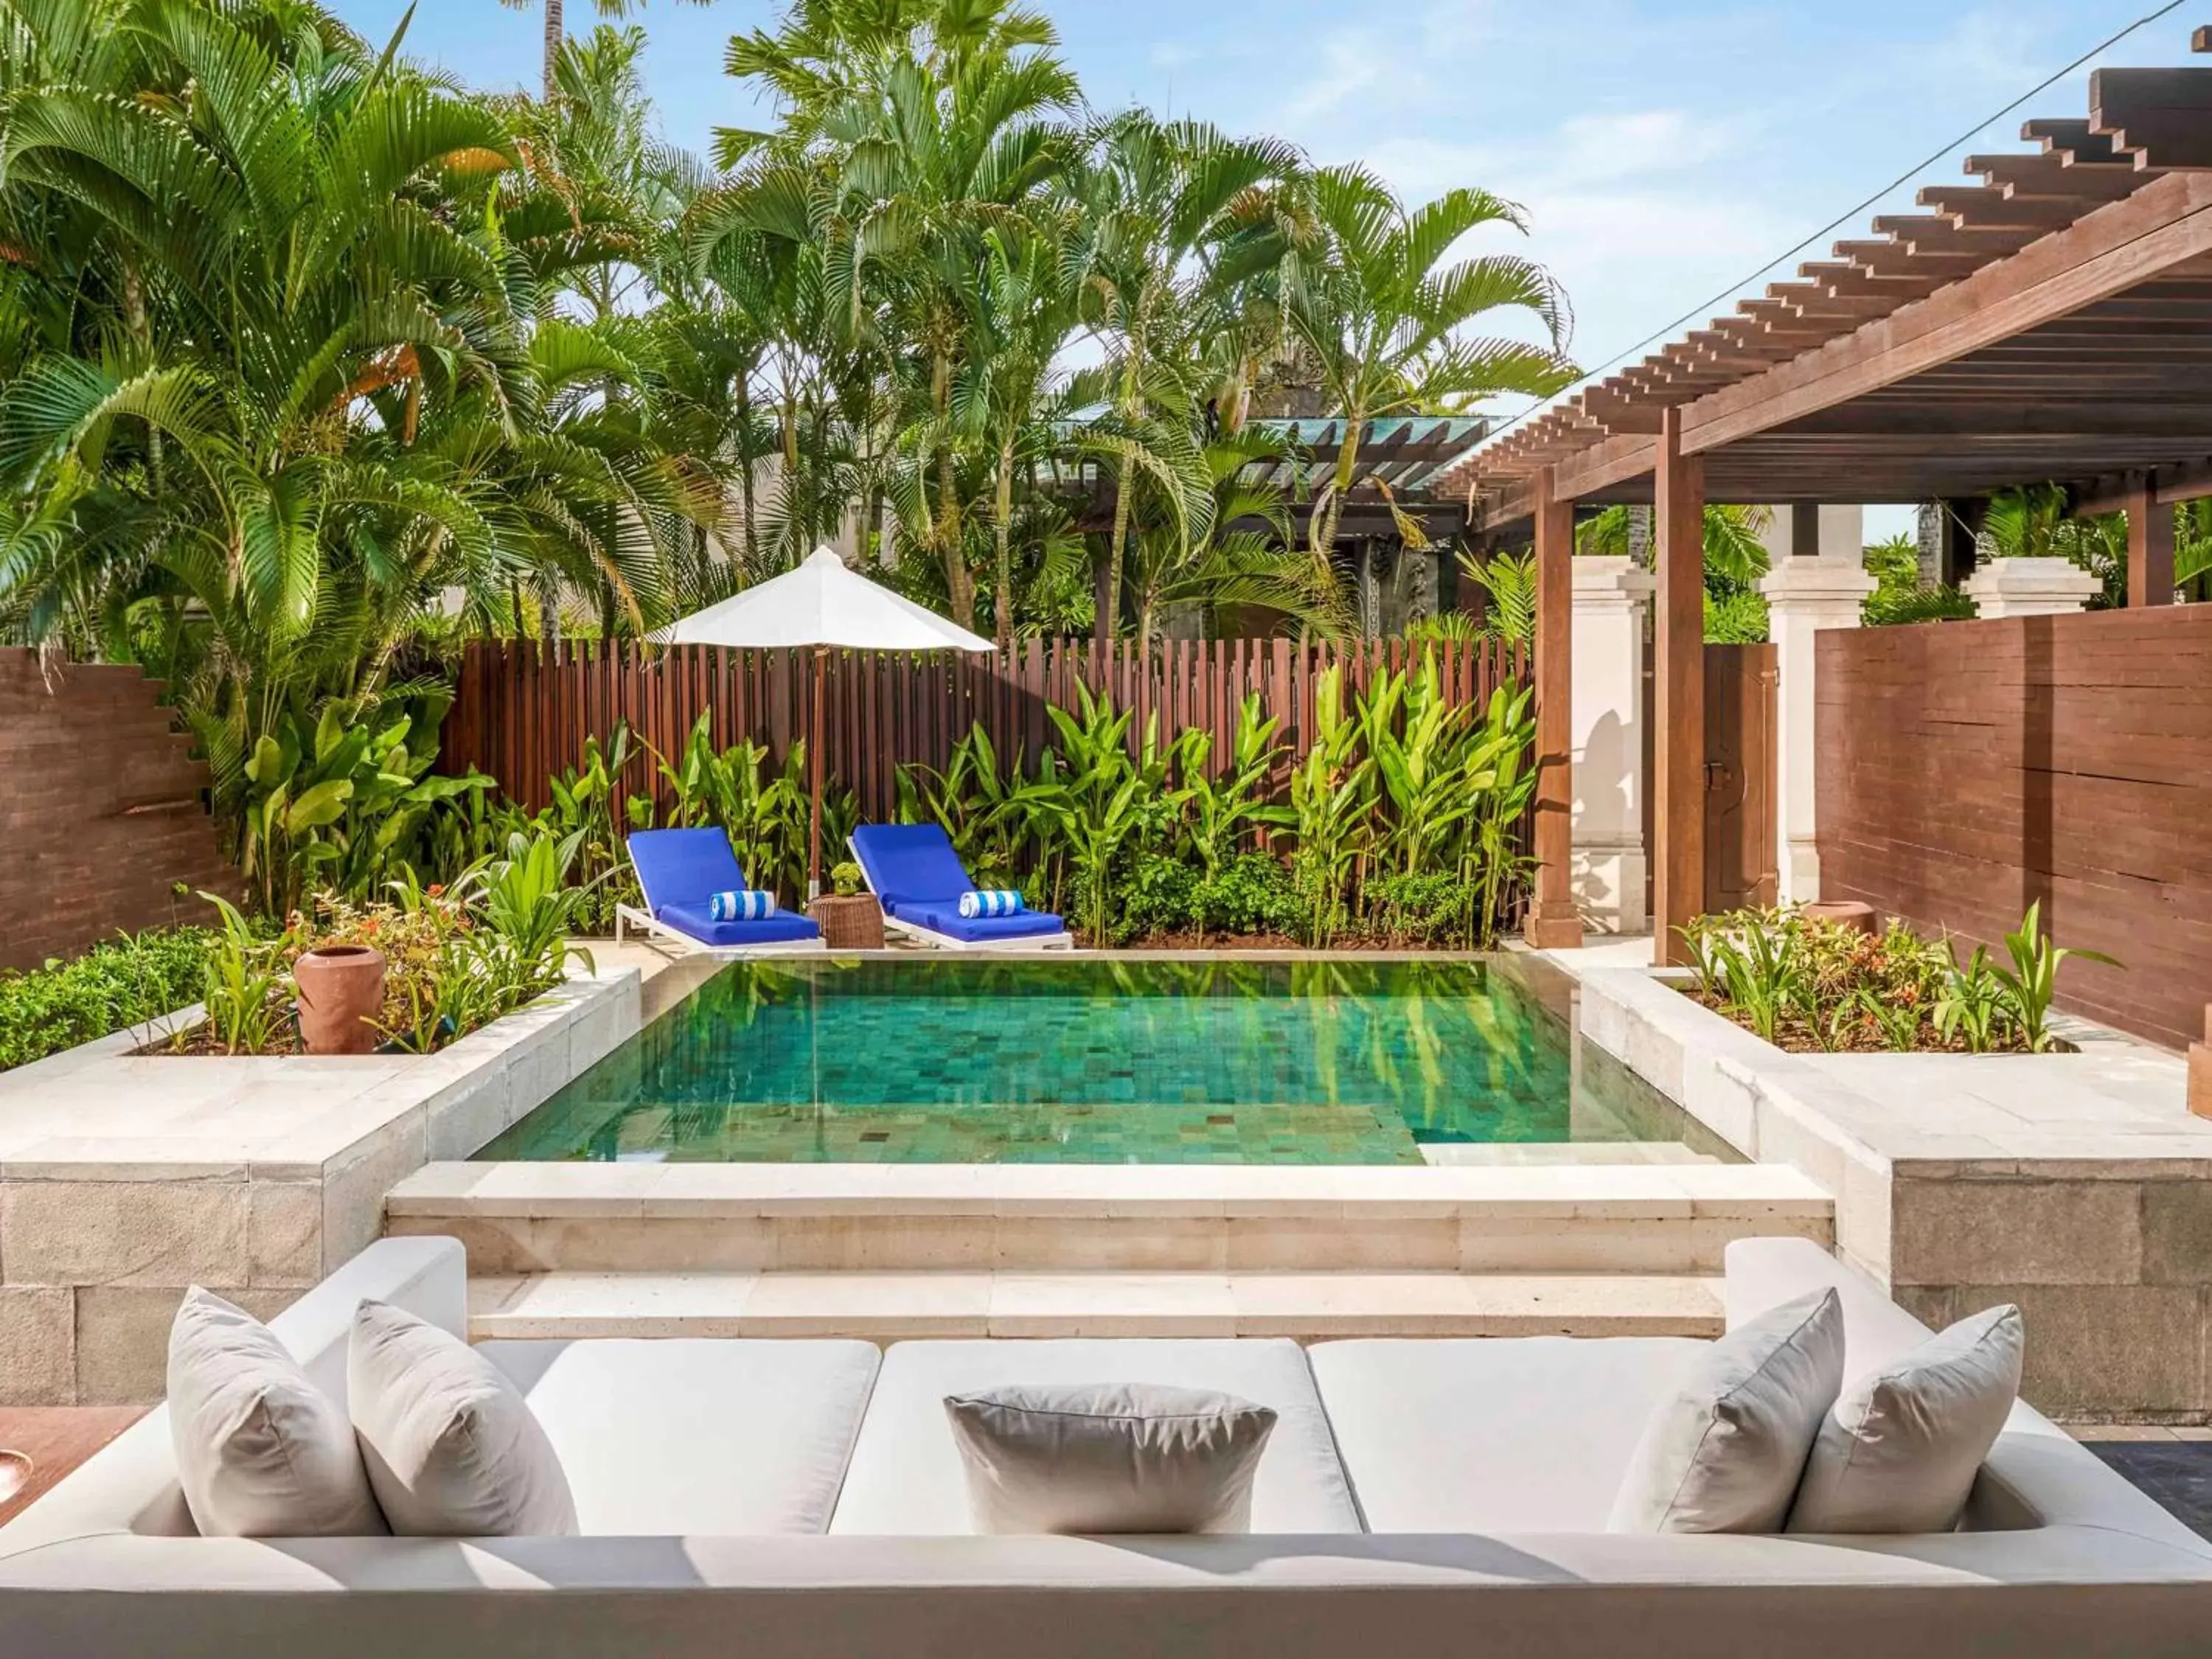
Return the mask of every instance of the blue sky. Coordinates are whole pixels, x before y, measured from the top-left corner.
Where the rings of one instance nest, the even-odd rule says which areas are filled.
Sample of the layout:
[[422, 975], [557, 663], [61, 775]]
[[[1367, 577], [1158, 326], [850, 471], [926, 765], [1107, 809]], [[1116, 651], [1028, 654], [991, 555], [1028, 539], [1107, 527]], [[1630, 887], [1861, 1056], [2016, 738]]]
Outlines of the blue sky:
[[[1264, 5], [1202, 5], [1182, 0], [1042, 0], [1091, 100], [1103, 108], [1139, 101], [1238, 131], [1279, 133], [1322, 161], [1364, 161], [1412, 200], [1471, 183], [1522, 203], [1532, 220], [1523, 248], [1559, 274], [1576, 307], [1575, 355], [1593, 368], [1735, 282], [2103, 39], [2155, 9], [2160, 0], [2015, 0], [2013, 4], [1665, 3], [1662, 0], [1280, 0]], [[633, 15], [649, 33], [648, 79], [671, 140], [702, 149], [716, 124], [750, 125], [763, 115], [720, 70], [723, 44], [733, 31], [771, 25], [779, 8], [763, 0], [722, 0], [706, 7], [657, 0]], [[409, 48], [483, 87], [535, 86], [538, 78], [539, 18], [489, 0], [422, 0]], [[2190, 27], [2212, 19], [2194, 3], [2142, 30], [2100, 62], [2187, 64]], [[2021, 115], [2084, 113], [2087, 70], [1966, 146], [1982, 151], [2017, 148]], [[404, 10], [404, 0], [335, 0], [336, 9], [356, 27], [381, 40]], [[1917, 177], [1918, 184], [1960, 179], [1958, 153]], [[571, 29], [589, 27], [591, 0], [568, 0]], [[1909, 185], [1875, 212], [1911, 204]]]

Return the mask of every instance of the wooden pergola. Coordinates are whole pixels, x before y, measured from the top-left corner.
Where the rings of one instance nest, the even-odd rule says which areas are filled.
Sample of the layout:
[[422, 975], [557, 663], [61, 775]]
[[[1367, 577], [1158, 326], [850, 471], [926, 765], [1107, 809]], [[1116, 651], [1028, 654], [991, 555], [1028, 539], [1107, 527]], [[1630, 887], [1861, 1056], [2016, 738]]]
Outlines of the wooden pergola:
[[[1706, 501], [1816, 505], [1976, 497], [2001, 488], [2056, 479], [2069, 485], [2076, 510], [2129, 512], [2130, 604], [2170, 601], [2175, 543], [2171, 503], [2212, 494], [2212, 68], [2099, 70], [2087, 119], [2028, 121], [2032, 153], [1969, 156], [1970, 185], [1923, 189], [1919, 213], [1875, 218], [1873, 237], [1847, 241], [1727, 315], [1480, 447], [1446, 472], [1479, 534], [1533, 527], [1539, 568], [1537, 893], [1528, 931], [1540, 946], [1581, 942], [1570, 890], [1570, 554], [1577, 505], [1652, 503], [1656, 595], [1654, 912], [1662, 962], [1682, 959], [1679, 928], [1704, 908], [1702, 518]], [[2212, 52], [2212, 30], [2198, 31], [2197, 50]]]

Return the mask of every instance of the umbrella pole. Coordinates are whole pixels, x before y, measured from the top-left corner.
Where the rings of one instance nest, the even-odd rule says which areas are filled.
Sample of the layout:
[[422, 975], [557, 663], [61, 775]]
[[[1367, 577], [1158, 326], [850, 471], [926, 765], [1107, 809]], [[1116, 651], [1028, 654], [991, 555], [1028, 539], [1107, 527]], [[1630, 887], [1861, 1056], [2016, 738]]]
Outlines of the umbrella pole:
[[813, 654], [813, 688], [809, 755], [811, 804], [811, 848], [808, 899], [810, 905], [821, 893], [820, 846], [823, 787], [822, 769], [823, 667], [826, 647], [817, 646]]

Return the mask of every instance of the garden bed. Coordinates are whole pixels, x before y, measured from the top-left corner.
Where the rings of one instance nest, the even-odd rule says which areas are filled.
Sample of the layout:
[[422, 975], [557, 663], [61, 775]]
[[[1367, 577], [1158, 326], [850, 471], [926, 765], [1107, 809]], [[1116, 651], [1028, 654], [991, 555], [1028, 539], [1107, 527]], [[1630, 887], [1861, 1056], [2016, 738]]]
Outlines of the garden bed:
[[2051, 1027], [2051, 1008], [2060, 969], [2069, 955], [2110, 959], [2057, 947], [2041, 930], [2039, 905], [2032, 905], [2017, 929], [2005, 936], [2008, 964], [1998, 963], [1980, 945], [1963, 952], [1948, 938], [1927, 940], [1898, 921], [1879, 934], [1791, 909], [1747, 910], [1700, 917], [1684, 930], [1695, 978], [1680, 988], [1687, 996], [1778, 1048], [1797, 1054], [2045, 1054], [2069, 1048]]

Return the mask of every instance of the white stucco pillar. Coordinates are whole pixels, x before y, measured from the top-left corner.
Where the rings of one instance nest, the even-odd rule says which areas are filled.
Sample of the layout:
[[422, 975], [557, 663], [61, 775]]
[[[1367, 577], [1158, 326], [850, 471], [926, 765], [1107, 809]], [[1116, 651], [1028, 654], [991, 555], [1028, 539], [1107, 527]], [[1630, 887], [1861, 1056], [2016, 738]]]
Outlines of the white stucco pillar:
[[1822, 556], [1778, 558], [1759, 586], [1770, 604], [1770, 636], [1777, 647], [1777, 809], [1778, 899], [1784, 904], [1813, 902], [1820, 896], [1815, 815], [1816, 674], [1815, 635], [1824, 629], [1861, 626], [1861, 604], [1878, 584], [1865, 570], [1860, 551], [1829, 553], [1824, 546]]
[[2081, 611], [2100, 590], [2099, 580], [2067, 560], [2060, 557], [2004, 557], [1987, 561], [1977, 568], [1964, 584], [1964, 591], [1976, 600], [1978, 617], [1987, 619], [2070, 613]]
[[1644, 720], [1643, 661], [1647, 613], [1655, 586], [1654, 576], [1626, 556], [1577, 556], [1572, 559], [1572, 878], [1576, 903], [1589, 928], [1597, 933], [1634, 933], [1647, 930], [1647, 854], [1643, 838]]

